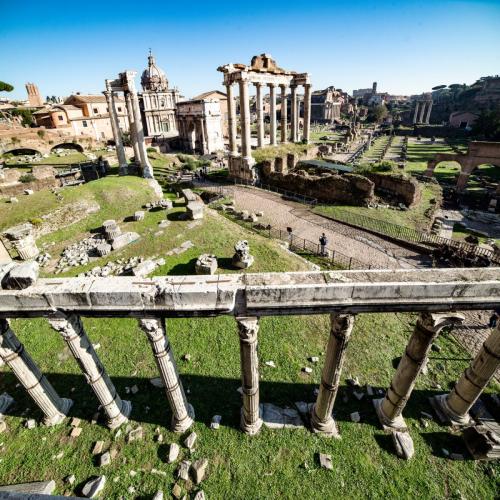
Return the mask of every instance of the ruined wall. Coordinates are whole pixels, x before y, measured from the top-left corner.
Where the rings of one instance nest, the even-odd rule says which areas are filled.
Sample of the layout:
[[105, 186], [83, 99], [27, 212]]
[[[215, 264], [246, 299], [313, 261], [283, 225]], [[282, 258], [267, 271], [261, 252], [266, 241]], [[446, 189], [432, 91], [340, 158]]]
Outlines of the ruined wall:
[[381, 196], [388, 195], [393, 198], [395, 198], [396, 203], [403, 203], [410, 208], [421, 202], [422, 192], [420, 184], [414, 178], [408, 178], [403, 175], [387, 175], [376, 173], [367, 173], [363, 175], [372, 181], [375, 186], [375, 192]]
[[46, 165], [42, 165], [38, 166], [33, 166], [31, 174], [35, 179], [30, 182], [20, 182], [19, 179], [28, 172], [22, 171], [12, 168], [4, 169], [0, 175], [0, 195], [5, 196], [14, 196], [22, 194], [27, 190], [38, 191], [44, 189], [49, 189], [55, 187], [60, 187], [61, 183], [59, 179], [55, 177], [57, 171], [53, 167]]

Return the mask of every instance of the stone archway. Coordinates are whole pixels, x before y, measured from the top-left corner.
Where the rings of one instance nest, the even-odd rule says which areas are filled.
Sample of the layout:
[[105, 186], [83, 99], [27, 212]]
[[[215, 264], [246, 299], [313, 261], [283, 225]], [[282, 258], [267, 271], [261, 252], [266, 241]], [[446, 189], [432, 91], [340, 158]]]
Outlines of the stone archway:
[[61, 143], [56, 145], [51, 148], [51, 152], [57, 149], [72, 149], [78, 152], [83, 153], [84, 149], [83, 148], [80, 144], [71, 142], [64, 142], [66, 143]]
[[5, 152], [4, 155], [9, 154], [14, 155], [12, 156], [33, 155], [41, 155], [43, 154], [39, 151], [35, 149], [31, 148], [15, 148]]

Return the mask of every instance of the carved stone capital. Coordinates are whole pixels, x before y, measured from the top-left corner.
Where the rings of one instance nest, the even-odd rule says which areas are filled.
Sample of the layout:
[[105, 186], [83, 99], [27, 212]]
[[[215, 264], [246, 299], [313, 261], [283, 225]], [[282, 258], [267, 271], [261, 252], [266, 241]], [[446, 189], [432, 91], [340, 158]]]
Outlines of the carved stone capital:
[[446, 326], [450, 326], [460, 324], [464, 321], [465, 317], [461, 314], [456, 312], [432, 313], [425, 312], [420, 314], [420, 316], [417, 322], [418, 326], [423, 330], [433, 334], [437, 333]]
[[236, 318], [238, 326], [238, 330], [239, 336], [241, 341], [245, 343], [255, 343], [257, 340], [257, 336], [259, 329], [259, 319], [256, 317], [240, 317]]

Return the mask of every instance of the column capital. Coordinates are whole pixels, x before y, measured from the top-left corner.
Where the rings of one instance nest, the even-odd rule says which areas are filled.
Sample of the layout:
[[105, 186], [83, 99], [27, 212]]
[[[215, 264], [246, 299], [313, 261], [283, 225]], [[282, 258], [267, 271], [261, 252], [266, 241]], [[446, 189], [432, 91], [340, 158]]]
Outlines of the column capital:
[[270, 82], [266, 85], [270, 88], [275, 88], [279, 85], [273, 82]]
[[259, 329], [259, 317], [237, 317], [236, 320], [237, 321], [240, 340], [245, 343], [255, 343], [257, 340], [257, 336]]
[[423, 330], [432, 334], [438, 333], [442, 329], [447, 326], [461, 324], [465, 319], [464, 315], [456, 312], [433, 313], [423, 312], [419, 317], [416, 324]]
[[286, 84], [279, 84], [279, 88], [280, 87], [282, 91], [286, 91], [286, 89], [290, 86]]

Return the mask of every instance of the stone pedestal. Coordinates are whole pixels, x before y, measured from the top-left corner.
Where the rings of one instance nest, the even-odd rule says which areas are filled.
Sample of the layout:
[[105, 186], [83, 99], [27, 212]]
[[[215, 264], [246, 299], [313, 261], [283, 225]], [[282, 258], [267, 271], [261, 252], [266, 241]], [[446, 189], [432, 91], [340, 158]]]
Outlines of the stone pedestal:
[[139, 325], [146, 334], [150, 342], [165, 390], [170, 407], [173, 414], [172, 419], [171, 428], [173, 432], [181, 433], [190, 428], [193, 423], [194, 415], [194, 411], [192, 406], [187, 401], [181, 381], [179, 377], [175, 361], [172, 350], [166, 335], [165, 319], [148, 318], [139, 321]]
[[241, 413], [241, 429], [246, 433], [250, 435], [254, 435], [258, 433], [262, 425], [262, 420], [260, 415], [259, 400], [259, 377], [257, 347], [257, 338], [259, 327], [258, 317], [236, 317], [240, 340], [240, 350], [243, 406]]
[[216, 255], [204, 254], [197, 259], [195, 266], [195, 270], [196, 274], [201, 275], [212, 275], [216, 272], [218, 265]]
[[44, 424], [48, 426], [55, 425], [62, 422], [66, 416], [73, 403], [71, 399], [60, 398], [52, 386], [26, 351], [10, 327], [8, 321], [4, 319], [0, 319], [0, 356], [5, 363], [11, 368], [15, 376], [27, 391], [30, 396], [44, 414]]
[[235, 245], [235, 254], [233, 255], [232, 264], [236, 267], [241, 269], [245, 269], [251, 266], [254, 261], [254, 257], [250, 253], [248, 242], [245, 240], [239, 240]]
[[49, 318], [49, 323], [55, 330], [59, 332], [67, 344], [72, 353], [105, 412], [107, 416], [107, 424], [109, 428], [113, 429], [118, 427], [128, 420], [132, 407], [130, 402], [121, 400], [114, 386], [106, 372], [98, 356], [83, 327], [80, 317], [74, 314], [66, 315], [60, 313], [55, 317]]
[[347, 346], [352, 330], [354, 323], [354, 316], [343, 314], [331, 314], [331, 332], [327, 348], [325, 363], [322, 374], [321, 384], [316, 402], [313, 407], [311, 413], [311, 423], [312, 429], [315, 433], [319, 433], [327, 437], [339, 437], [339, 433], [332, 415], [334, 405], [339, 386], [341, 373], [345, 356]]

